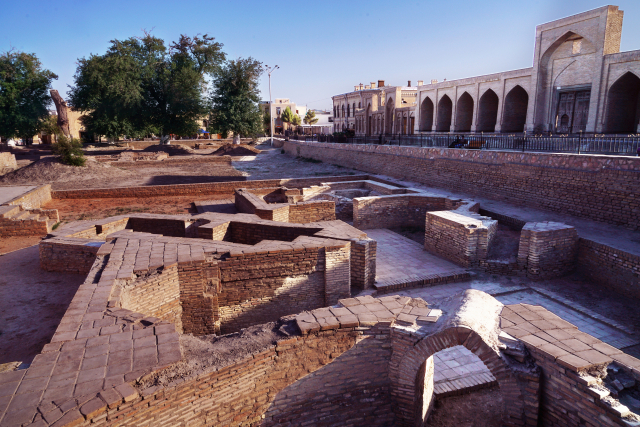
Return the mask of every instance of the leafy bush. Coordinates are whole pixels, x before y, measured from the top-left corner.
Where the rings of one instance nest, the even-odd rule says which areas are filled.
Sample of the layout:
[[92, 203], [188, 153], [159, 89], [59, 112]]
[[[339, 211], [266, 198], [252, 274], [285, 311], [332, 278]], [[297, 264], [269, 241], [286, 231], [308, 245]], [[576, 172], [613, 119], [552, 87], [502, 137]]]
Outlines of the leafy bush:
[[73, 166], [84, 166], [86, 160], [82, 148], [83, 147], [82, 143], [79, 139], [69, 138], [63, 135], [58, 137], [58, 142], [52, 145], [52, 150], [54, 154], [58, 155], [60, 161], [65, 164]]

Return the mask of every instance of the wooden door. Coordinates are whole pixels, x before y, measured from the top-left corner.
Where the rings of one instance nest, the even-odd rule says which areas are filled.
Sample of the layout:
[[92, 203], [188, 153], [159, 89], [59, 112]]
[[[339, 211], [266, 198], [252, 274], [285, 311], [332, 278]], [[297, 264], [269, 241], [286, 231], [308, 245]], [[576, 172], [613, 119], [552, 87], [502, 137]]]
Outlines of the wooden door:
[[572, 132], [575, 133], [586, 130], [586, 126], [588, 118], [589, 107], [590, 97], [590, 91], [585, 91], [579, 92], [576, 95], [573, 121]]

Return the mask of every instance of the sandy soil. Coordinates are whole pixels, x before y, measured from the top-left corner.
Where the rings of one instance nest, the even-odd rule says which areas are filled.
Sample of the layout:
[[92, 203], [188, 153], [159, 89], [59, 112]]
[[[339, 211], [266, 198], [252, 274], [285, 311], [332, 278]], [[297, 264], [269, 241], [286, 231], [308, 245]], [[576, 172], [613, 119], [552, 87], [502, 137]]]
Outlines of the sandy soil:
[[501, 425], [502, 415], [502, 395], [498, 387], [494, 388], [484, 389], [465, 395], [448, 397], [436, 400], [434, 408], [428, 419], [426, 424], [430, 427], [493, 427]]
[[222, 156], [222, 155], [237, 156], [252, 156], [260, 153], [260, 150], [248, 145], [242, 144], [243, 145], [225, 144], [216, 149], [212, 154]]
[[84, 275], [53, 273], [46, 272], [38, 268], [39, 258], [38, 246], [31, 246], [0, 257], [0, 338], [0, 364], [17, 361], [28, 363], [39, 353], [44, 345], [49, 342], [79, 286], [85, 279]]

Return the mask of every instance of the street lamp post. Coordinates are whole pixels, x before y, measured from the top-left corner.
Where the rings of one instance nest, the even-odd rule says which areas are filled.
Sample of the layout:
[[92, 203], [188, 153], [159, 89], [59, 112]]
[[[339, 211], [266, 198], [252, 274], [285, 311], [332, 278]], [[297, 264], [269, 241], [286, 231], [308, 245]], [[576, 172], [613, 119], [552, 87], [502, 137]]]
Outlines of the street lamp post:
[[271, 73], [280, 67], [277, 65], [268, 70], [269, 84], [269, 94], [270, 98], [269, 103], [270, 125], [270, 143], [272, 147], [273, 145], [273, 122], [274, 124], [273, 115], [272, 101], [271, 94]]

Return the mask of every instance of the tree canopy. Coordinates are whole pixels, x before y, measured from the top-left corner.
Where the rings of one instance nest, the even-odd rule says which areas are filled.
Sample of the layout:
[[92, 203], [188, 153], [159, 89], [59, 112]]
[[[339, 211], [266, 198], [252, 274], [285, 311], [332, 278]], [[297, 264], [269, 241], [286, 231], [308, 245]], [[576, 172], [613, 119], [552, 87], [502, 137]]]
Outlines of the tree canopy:
[[318, 122], [318, 118], [316, 116], [314, 111], [312, 110], [308, 110], [303, 120], [305, 124], [312, 125]]
[[301, 123], [301, 119], [299, 115], [295, 114], [294, 113], [291, 122], [291, 124], [295, 126], [299, 126]]
[[294, 115], [291, 110], [289, 106], [288, 105], [282, 113], [281, 112], [280, 118], [283, 122], [288, 123], [292, 123], [293, 117]]
[[262, 114], [258, 104], [260, 100], [258, 86], [258, 80], [263, 71], [262, 64], [253, 58], [247, 58], [228, 61], [213, 78], [213, 89], [211, 95], [211, 124], [214, 131], [221, 134], [225, 137], [232, 131], [235, 135], [253, 136], [262, 133], [263, 127]]
[[93, 55], [79, 60], [75, 76], [75, 84], [69, 91], [70, 105], [86, 114], [83, 123], [88, 132], [109, 137], [117, 137], [123, 135], [138, 137], [150, 134], [165, 136], [169, 134], [184, 135], [196, 134], [199, 120], [208, 110], [205, 93], [206, 84], [205, 75], [215, 75], [225, 58], [221, 45], [208, 35], [191, 37], [183, 35], [167, 49], [163, 40], [145, 33], [144, 37], [133, 37], [123, 41], [113, 40], [105, 55]]
[[26, 139], [32, 137], [40, 131], [49, 116], [48, 107], [51, 101], [49, 92], [53, 80], [59, 78], [56, 74], [42, 67], [41, 63], [35, 55], [17, 51], [9, 51], [0, 55], [0, 135], [6, 138], [20, 137]]

